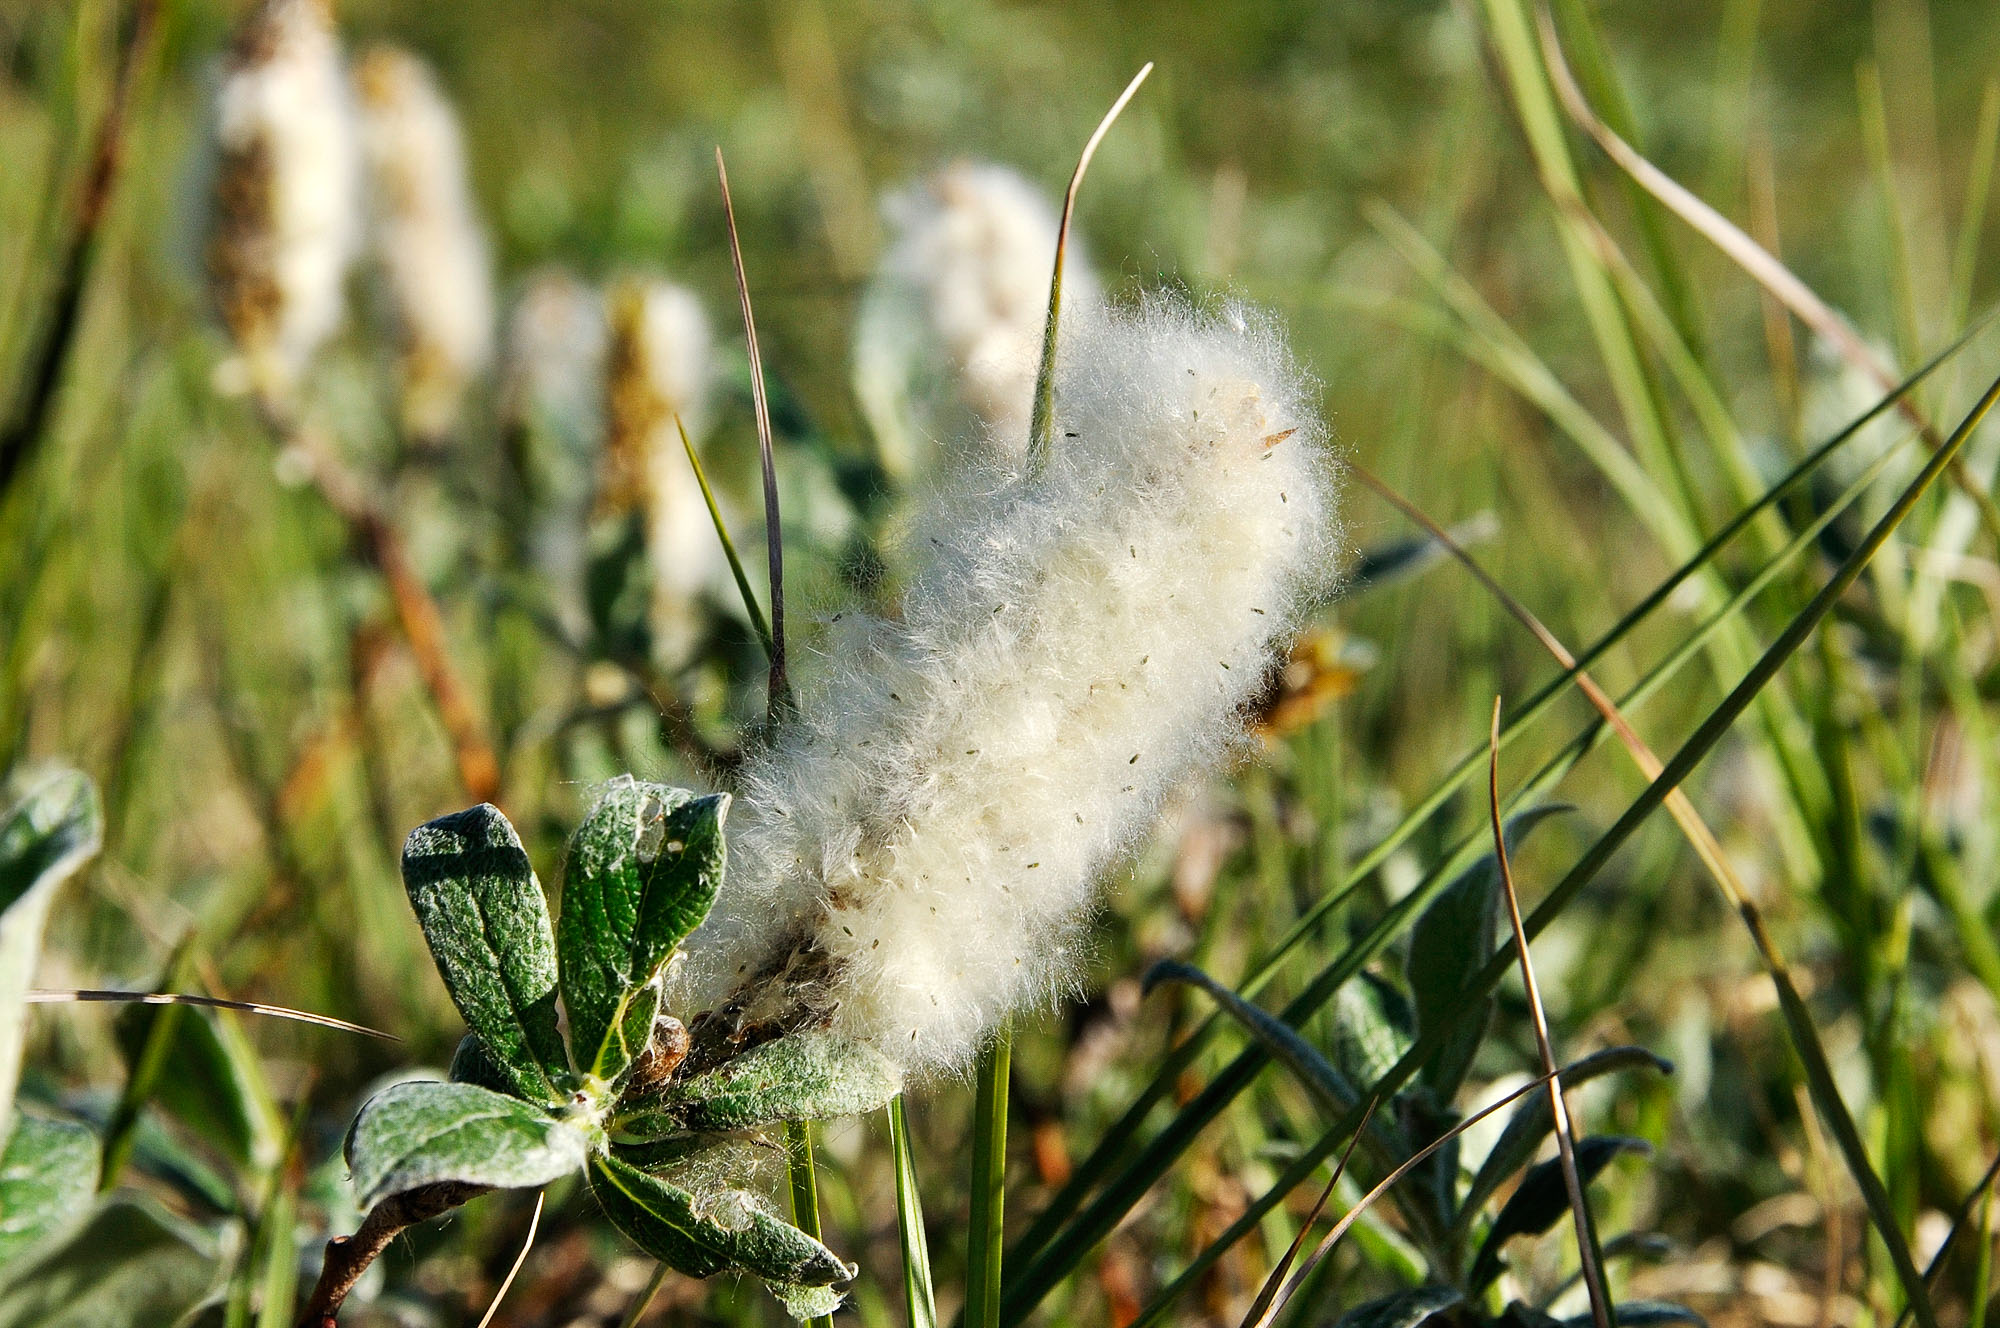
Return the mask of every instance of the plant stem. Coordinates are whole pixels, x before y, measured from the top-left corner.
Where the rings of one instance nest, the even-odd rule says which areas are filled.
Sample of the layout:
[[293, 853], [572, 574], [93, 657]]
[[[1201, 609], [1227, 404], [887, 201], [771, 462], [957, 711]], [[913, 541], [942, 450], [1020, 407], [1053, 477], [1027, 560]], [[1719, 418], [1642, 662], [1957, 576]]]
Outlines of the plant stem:
[[404, 1229], [445, 1213], [486, 1192], [486, 1187], [447, 1182], [417, 1188], [385, 1199], [370, 1212], [352, 1236], [336, 1236], [327, 1242], [321, 1274], [298, 1320], [296, 1328], [334, 1328], [341, 1305], [370, 1265]]
[[1509, 861], [1501, 809], [1498, 772], [1501, 701], [1496, 694], [1490, 724], [1489, 747], [1489, 807], [1497, 862], [1541, 1063], [1548, 1080], [1550, 1105], [1565, 1185], [1573, 1213], [1580, 1264], [1596, 1328], [1617, 1328], [1601, 1265], [1601, 1253], [1575, 1155], [1572, 1122], [1558, 1070]]

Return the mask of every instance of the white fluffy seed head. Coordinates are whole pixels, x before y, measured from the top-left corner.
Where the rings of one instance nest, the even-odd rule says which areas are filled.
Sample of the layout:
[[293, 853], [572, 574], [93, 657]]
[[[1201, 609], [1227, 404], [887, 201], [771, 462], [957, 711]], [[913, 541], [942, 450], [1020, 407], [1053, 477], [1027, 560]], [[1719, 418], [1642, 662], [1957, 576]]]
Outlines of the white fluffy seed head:
[[327, 0], [265, 0], [240, 31], [217, 93], [215, 130], [219, 159], [217, 209], [209, 263], [216, 303], [241, 355], [241, 377], [272, 409], [286, 410], [312, 357], [343, 320], [345, 276], [361, 242], [361, 187], [357, 131], [343, 63]]
[[[856, 385], [890, 455], [884, 460], [903, 475], [915, 469], [915, 435], [940, 434], [968, 446], [1018, 456], [1025, 450], [1044, 327], [1060, 215], [1043, 193], [1008, 166], [959, 161], [888, 199], [884, 208], [895, 235], [866, 297], [857, 347]], [[1065, 307], [1073, 310], [1095, 305], [1103, 298], [1100, 286], [1073, 236], [1065, 267]], [[953, 414], [968, 411], [979, 426], [968, 430]], [[956, 401], [923, 400], [946, 394]], [[902, 418], [914, 408], [919, 418]]]
[[501, 413], [509, 429], [548, 431], [593, 452], [603, 426], [605, 365], [608, 340], [605, 301], [599, 292], [564, 269], [549, 266], [531, 273], [523, 284], [508, 321], [500, 398]]
[[1243, 740], [1246, 709], [1329, 575], [1334, 549], [1333, 492], [1309, 388], [1272, 324], [1234, 308], [1209, 315], [1160, 299], [1135, 310], [1082, 319], [1064, 337], [1057, 382], [1055, 447], [1040, 474], [997, 460], [955, 469], [928, 498], [909, 533], [915, 570], [896, 622], [842, 615], [819, 683], [773, 746], [748, 762], [732, 825], [729, 882], [708, 922], [690, 939], [674, 999], [688, 1012], [722, 1008], [746, 1025], [810, 1017], [873, 1044], [914, 1072], [959, 1069], [1006, 1011], [1049, 1001], [1073, 984], [1098, 881], [1153, 825], [1167, 796]]
[[719, 540], [680, 437], [682, 425], [693, 442], [707, 430], [714, 365], [713, 333], [698, 299], [684, 287], [652, 278], [627, 278], [609, 295], [610, 349], [607, 371], [607, 444], [599, 494], [599, 512], [643, 511], [652, 587], [650, 621], [656, 659], [669, 668], [684, 662], [697, 643], [700, 623], [699, 594], [721, 584], [727, 574]]
[[472, 202], [459, 121], [428, 67], [409, 52], [381, 45], [368, 51], [354, 75], [373, 226], [372, 244], [400, 330], [404, 427], [417, 439], [435, 439], [451, 430], [466, 387], [486, 369], [493, 354], [495, 303], [489, 247]]

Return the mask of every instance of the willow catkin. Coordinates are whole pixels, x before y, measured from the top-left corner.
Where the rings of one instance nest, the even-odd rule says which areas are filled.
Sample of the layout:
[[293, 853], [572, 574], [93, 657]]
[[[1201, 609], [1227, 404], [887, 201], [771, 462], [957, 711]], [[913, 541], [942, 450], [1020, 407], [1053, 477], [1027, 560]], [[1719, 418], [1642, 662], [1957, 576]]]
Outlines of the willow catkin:
[[[1058, 213], [1042, 192], [1010, 167], [963, 160], [890, 197], [884, 207], [894, 236], [866, 295], [857, 347], [857, 389], [892, 453], [914, 453], [913, 432], [952, 437], [960, 449], [992, 449], [1017, 457], [1025, 450], [1041, 349], [1058, 228]], [[1102, 289], [1073, 236], [1065, 268], [1064, 307], [1074, 310], [1097, 305]], [[972, 421], [970, 429], [931, 400], [941, 388]], [[915, 469], [912, 455], [884, 458], [898, 474]], [[919, 418], [900, 418], [913, 409]]]
[[713, 335], [698, 299], [686, 288], [652, 278], [627, 278], [609, 296], [610, 345], [607, 369], [607, 439], [597, 505], [601, 516], [636, 511], [642, 513], [651, 585], [649, 620], [655, 661], [668, 668], [685, 662], [699, 641], [702, 593], [722, 584], [728, 574], [719, 539], [681, 440], [681, 427], [695, 440], [706, 430], [713, 373]]
[[216, 212], [208, 257], [215, 303], [239, 350], [238, 378], [273, 410], [286, 411], [313, 356], [345, 316], [344, 283], [361, 237], [361, 187], [356, 124], [329, 0], [265, 0], [239, 30], [218, 91], [214, 119], [218, 161]]
[[371, 247], [382, 274], [399, 332], [403, 424], [411, 437], [427, 441], [446, 435], [455, 423], [465, 389], [486, 369], [493, 355], [495, 302], [489, 247], [472, 200], [459, 121], [429, 68], [415, 56], [394, 47], [378, 46], [367, 52], [354, 72], [372, 224]]
[[1168, 794], [1242, 743], [1246, 708], [1326, 581], [1334, 547], [1332, 488], [1307, 384], [1271, 324], [1236, 307], [1211, 315], [1159, 299], [1131, 312], [1099, 314], [1065, 337], [1057, 384], [1055, 448], [1038, 474], [998, 460], [956, 468], [924, 502], [909, 534], [914, 572], [894, 621], [842, 615], [818, 686], [804, 694], [798, 716], [746, 764], [732, 825], [729, 883], [709, 920], [691, 939], [675, 979], [677, 1008], [748, 1027], [822, 1022], [876, 1046], [914, 1072], [962, 1068], [1003, 1013], [1049, 1000], [1071, 985], [1099, 878], [1152, 827]]

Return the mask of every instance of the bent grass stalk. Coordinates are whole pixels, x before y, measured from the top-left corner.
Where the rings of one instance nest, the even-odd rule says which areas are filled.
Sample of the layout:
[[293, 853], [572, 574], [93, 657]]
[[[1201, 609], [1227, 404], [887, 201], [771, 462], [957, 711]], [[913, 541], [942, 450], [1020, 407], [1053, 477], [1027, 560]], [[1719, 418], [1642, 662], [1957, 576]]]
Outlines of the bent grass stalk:
[[1596, 1328], [1616, 1328], [1616, 1319], [1604, 1280], [1601, 1249], [1576, 1159], [1570, 1111], [1560, 1078], [1522, 918], [1507, 847], [1499, 787], [1499, 741], [1501, 698], [1496, 694], [1490, 719], [1488, 801], [1494, 850], [1538, 1050], [1548, 1087], [1552, 1119], [1566, 1188], [1572, 1210], [1580, 1265]]

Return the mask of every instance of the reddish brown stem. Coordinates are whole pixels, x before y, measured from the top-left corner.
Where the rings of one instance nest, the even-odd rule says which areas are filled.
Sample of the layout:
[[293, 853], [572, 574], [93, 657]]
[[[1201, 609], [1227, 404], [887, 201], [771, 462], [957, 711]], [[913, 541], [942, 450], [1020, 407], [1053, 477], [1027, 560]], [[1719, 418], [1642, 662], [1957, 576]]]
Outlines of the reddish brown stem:
[[385, 579], [400, 630], [408, 642], [422, 678], [452, 744], [460, 778], [468, 794], [478, 802], [496, 801], [500, 784], [498, 759], [485, 737], [481, 722], [451, 662], [440, 610], [414, 568], [398, 530], [322, 440], [306, 429], [286, 430], [287, 445], [304, 457], [316, 489], [348, 526]]
[[415, 1189], [383, 1200], [370, 1212], [353, 1235], [333, 1237], [327, 1244], [321, 1273], [297, 1323], [297, 1328], [334, 1328], [340, 1308], [366, 1270], [404, 1229], [445, 1213], [486, 1191], [486, 1187], [447, 1182]]

